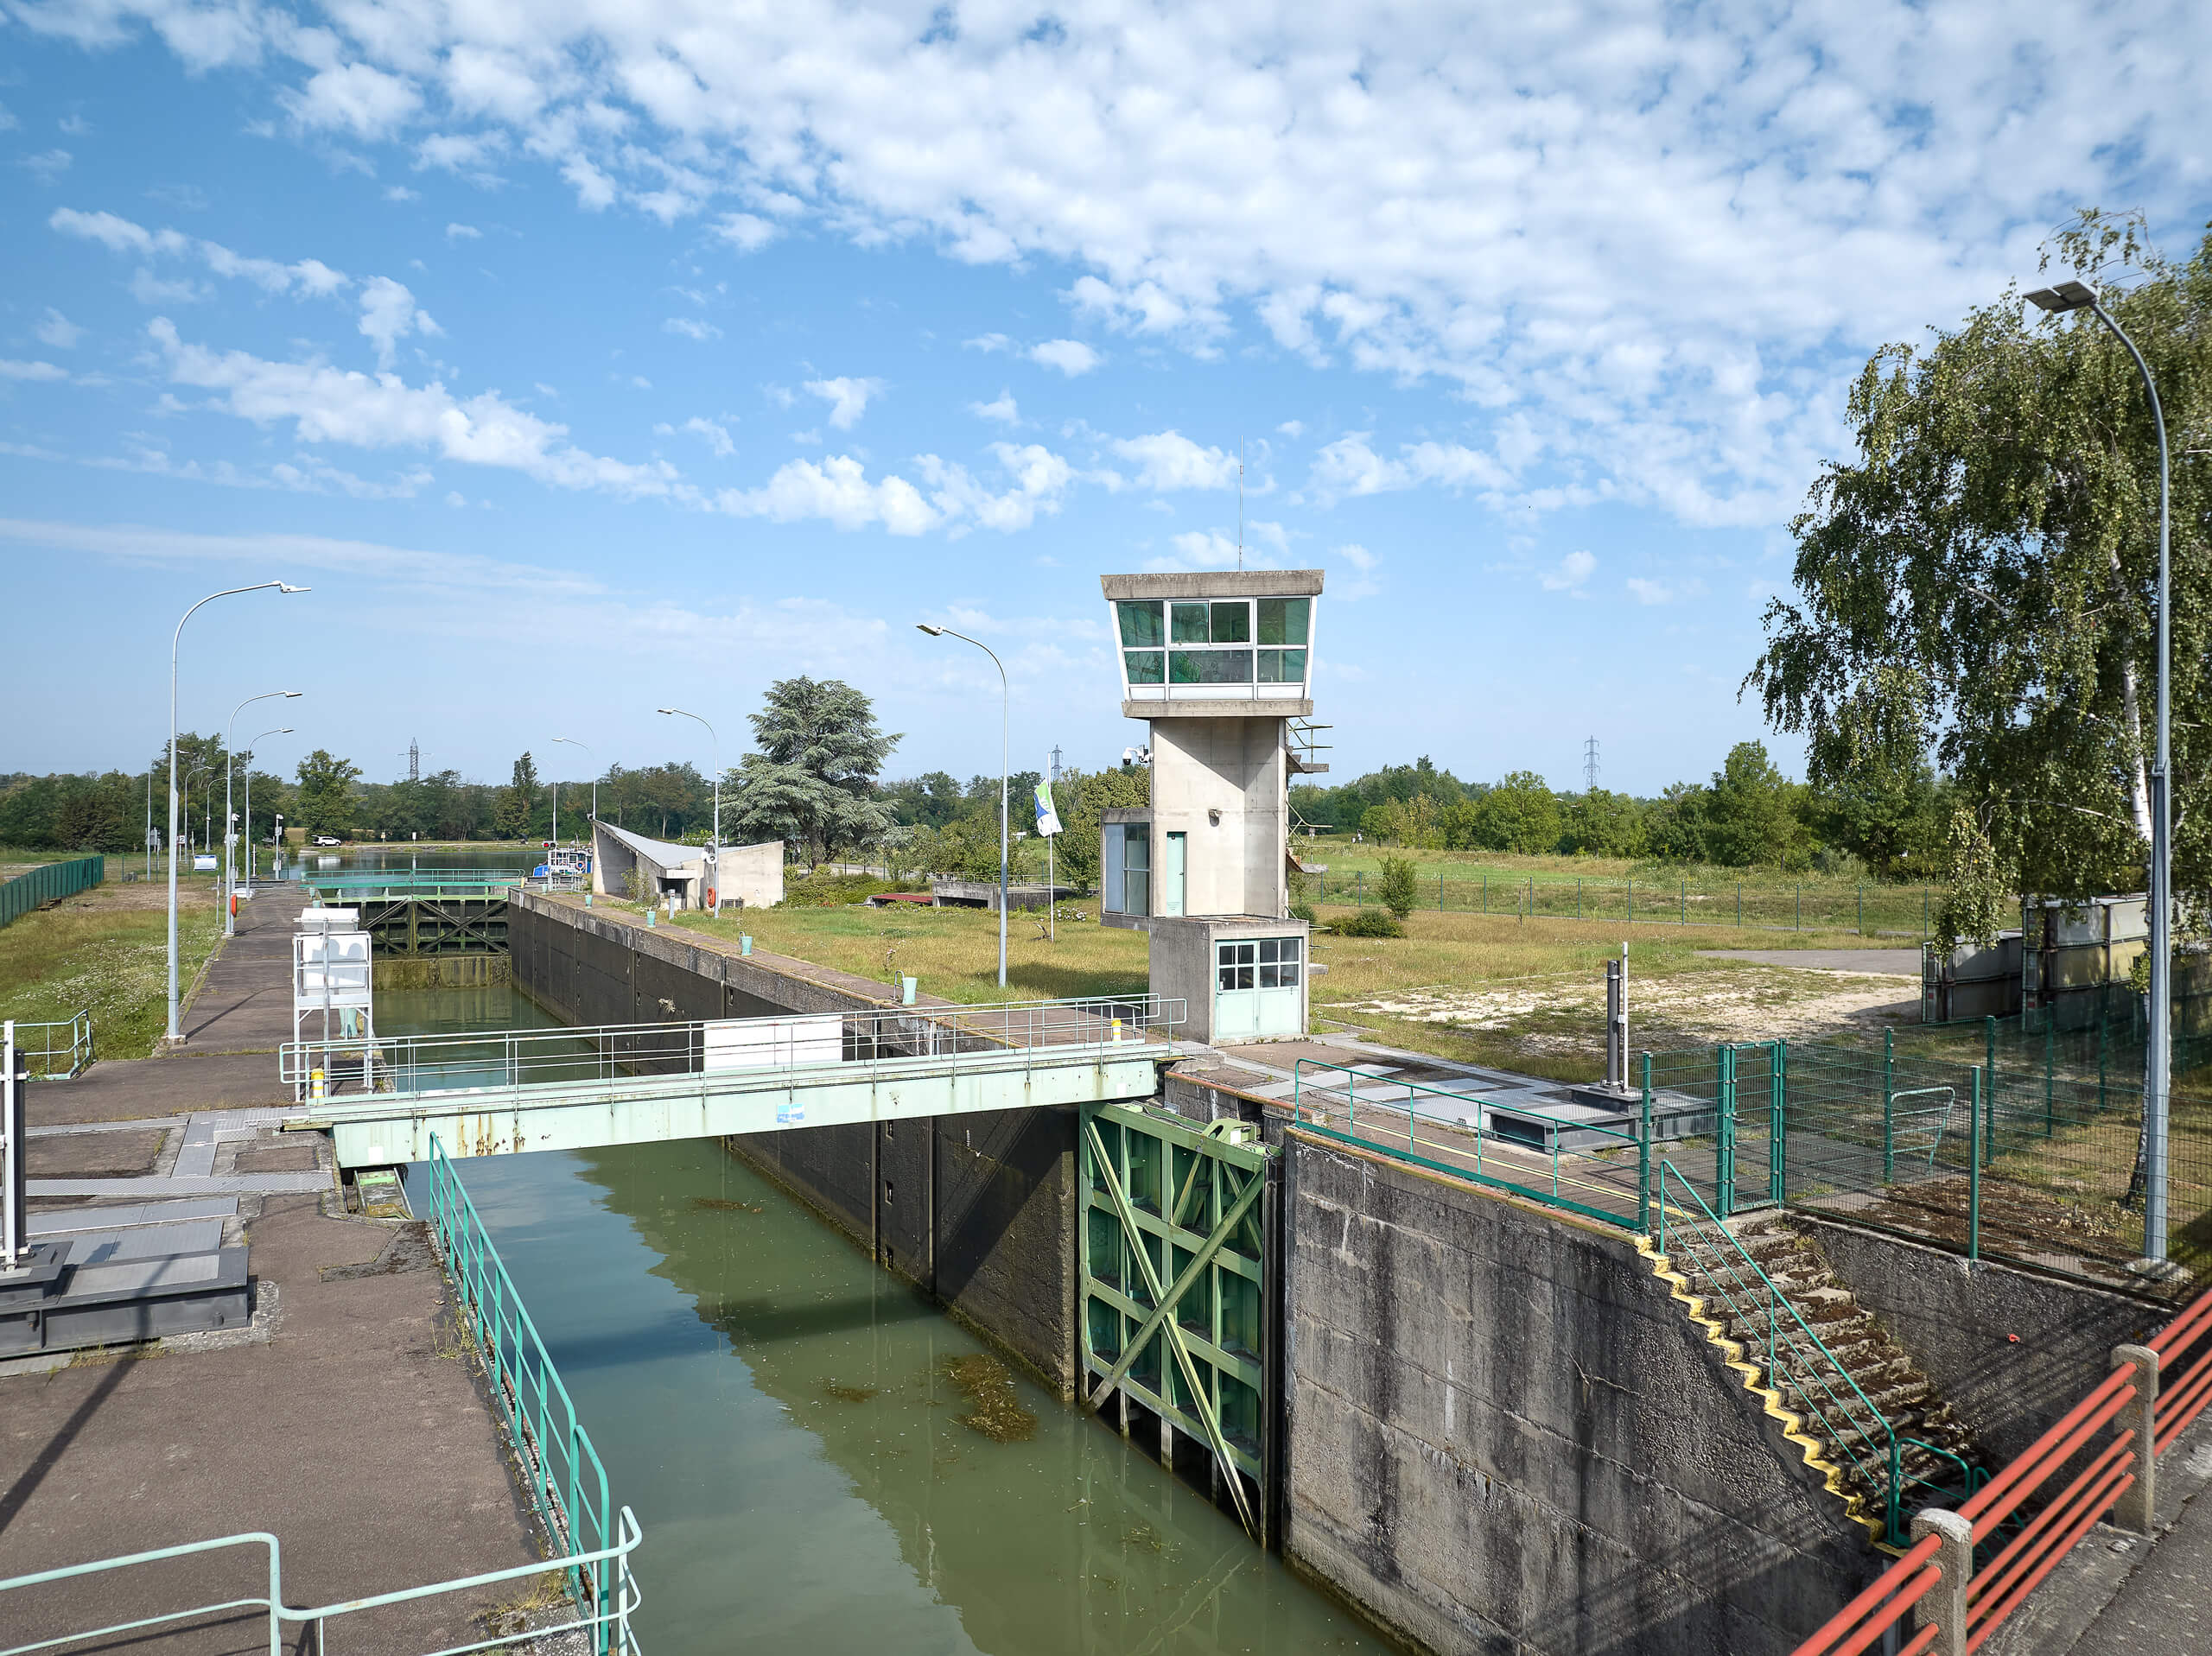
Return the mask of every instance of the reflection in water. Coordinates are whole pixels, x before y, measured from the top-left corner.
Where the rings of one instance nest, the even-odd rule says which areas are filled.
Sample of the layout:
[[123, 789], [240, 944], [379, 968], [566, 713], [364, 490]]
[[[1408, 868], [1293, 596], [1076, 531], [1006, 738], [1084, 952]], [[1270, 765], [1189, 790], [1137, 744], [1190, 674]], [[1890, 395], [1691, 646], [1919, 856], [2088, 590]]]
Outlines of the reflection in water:
[[[1388, 1648], [1248, 1542], [1236, 1525], [1096, 1420], [1019, 1376], [1002, 1375], [991, 1352], [711, 1140], [467, 1162], [460, 1170], [606, 1460], [614, 1501], [632, 1506], [645, 1528], [640, 1633], [650, 1656], [701, 1656], [734, 1649], [872, 1653], [988, 1652], [999, 1656], [1380, 1651]], [[518, 994], [513, 1016], [535, 1027], [542, 1016]]]

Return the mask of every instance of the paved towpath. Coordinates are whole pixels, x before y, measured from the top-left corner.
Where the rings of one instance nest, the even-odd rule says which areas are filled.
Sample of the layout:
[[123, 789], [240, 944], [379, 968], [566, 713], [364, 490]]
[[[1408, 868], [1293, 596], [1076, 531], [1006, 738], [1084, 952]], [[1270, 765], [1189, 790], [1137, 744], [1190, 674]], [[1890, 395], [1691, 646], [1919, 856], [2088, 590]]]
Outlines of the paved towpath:
[[[541, 1558], [447, 1289], [418, 1225], [346, 1217], [319, 1135], [277, 1135], [276, 1045], [289, 1035], [290, 942], [301, 902], [289, 888], [263, 889], [186, 1012], [183, 1042], [149, 1060], [99, 1063], [74, 1082], [33, 1083], [29, 1096], [33, 1234], [57, 1240], [138, 1225], [219, 1233], [226, 1245], [247, 1242], [255, 1312], [251, 1329], [168, 1339], [149, 1348], [0, 1361], [0, 1577], [251, 1531], [279, 1538], [287, 1602], [315, 1605], [526, 1564]], [[223, 1555], [22, 1590], [0, 1600], [0, 1642], [13, 1645], [268, 1589], [267, 1554], [240, 1548]], [[401, 1656], [479, 1642], [487, 1608], [527, 1596], [527, 1582], [346, 1619], [331, 1643], [359, 1656]], [[236, 1620], [162, 1640], [163, 1656], [225, 1656], [267, 1646], [262, 1626]]]

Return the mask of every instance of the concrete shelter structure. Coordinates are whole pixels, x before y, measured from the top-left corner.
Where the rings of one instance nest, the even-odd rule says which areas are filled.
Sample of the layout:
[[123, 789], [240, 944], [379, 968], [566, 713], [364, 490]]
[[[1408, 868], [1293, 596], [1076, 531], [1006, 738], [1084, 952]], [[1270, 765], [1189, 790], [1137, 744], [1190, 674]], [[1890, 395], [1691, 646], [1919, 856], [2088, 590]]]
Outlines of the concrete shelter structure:
[[720, 848], [717, 863], [709, 864], [706, 847], [658, 841], [594, 819], [592, 889], [595, 894], [657, 903], [672, 897], [680, 909], [708, 907], [709, 892], [717, 889], [723, 905], [772, 906], [784, 898], [784, 844], [779, 841]]
[[1290, 917], [1287, 783], [1295, 771], [1324, 769], [1301, 758], [1293, 737], [1313, 711], [1308, 693], [1321, 570], [1106, 575], [1101, 579], [1120, 647], [1123, 715], [1148, 722], [1151, 806], [1105, 812], [1102, 836], [1102, 921], [1147, 931], [1153, 992], [1188, 1002], [1187, 1037], [1201, 1040], [1302, 1035], [1306, 1025], [1308, 928]]

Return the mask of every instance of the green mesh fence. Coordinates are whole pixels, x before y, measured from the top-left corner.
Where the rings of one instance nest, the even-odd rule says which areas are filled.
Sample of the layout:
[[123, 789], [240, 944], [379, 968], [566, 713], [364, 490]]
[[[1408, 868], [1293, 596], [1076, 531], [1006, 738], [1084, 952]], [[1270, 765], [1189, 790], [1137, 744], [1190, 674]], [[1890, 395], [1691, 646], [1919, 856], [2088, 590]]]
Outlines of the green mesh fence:
[[94, 856], [42, 865], [0, 885], [0, 926], [6, 925], [48, 902], [79, 892], [100, 884], [104, 876], [104, 857]]
[[[1722, 1215], [1777, 1199], [1901, 1231], [1976, 1257], [2001, 1258], [2107, 1284], [2141, 1285], [2125, 1268], [2144, 1253], [2143, 1183], [2138, 1164], [2143, 1117], [2139, 1048], [2123, 1075], [2107, 1044], [2101, 1073], [2094, 1044], [2048, 1039], [2050, 1063], [2037, 1063], [2047, 1039], [2009, 1040], [1984, 1026], [1976, 1063], [1910, 1050], [1903, 1040], [1880, 1046], [1807, 1042], [1700, 1049], [1650, 1055], [1656, 1129], [1669, 1158]], [[2212, 1266], [2212, 1100], [2177, 1092], [2169, 1099], [2169, 1253], [2199, 1276]], [[1679, 1142], [1665, 1144], [1672, 1123]]]

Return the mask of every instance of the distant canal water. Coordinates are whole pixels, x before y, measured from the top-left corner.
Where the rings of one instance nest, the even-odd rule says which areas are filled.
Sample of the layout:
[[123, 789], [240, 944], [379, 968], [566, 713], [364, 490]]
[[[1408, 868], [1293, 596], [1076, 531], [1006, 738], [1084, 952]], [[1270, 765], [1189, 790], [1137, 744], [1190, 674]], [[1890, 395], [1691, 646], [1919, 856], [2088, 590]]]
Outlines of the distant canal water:
[[[1391, 1647], [1249, 1542], [1236, 1525], [1096, 1419], [1000, 1365], [991, 1351], [712, 1140], [466, 1161], [460, 1171], [607, 1463], [614, 1501], [632, 1506], [645, 1532], [636, 1566], [645, 1596], [638, 1627], [647, 1656], [709, 1656], [739, 1649], [837, 1655], [1189, 1656], [1384, 1652]], [[378, 1030], [392, 1034], [557, 1024], [528, 997], [505, 987], [378, 995]]]

